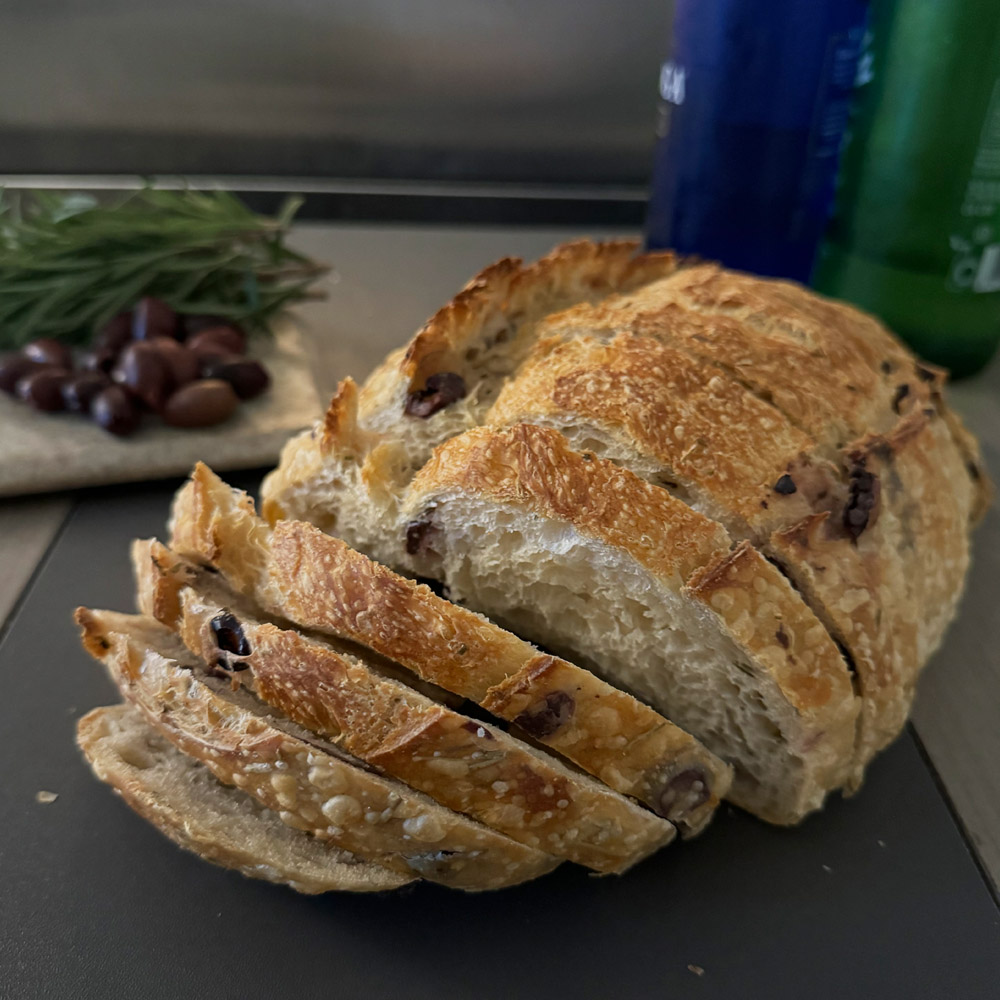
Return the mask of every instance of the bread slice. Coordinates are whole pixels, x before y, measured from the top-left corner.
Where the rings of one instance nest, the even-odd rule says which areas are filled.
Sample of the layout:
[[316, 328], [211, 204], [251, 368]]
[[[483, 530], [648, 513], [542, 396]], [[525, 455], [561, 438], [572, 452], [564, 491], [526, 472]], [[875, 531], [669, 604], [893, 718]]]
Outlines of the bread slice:
[[873, 317], [845, 303], [829, 300], [788, 281], [758, 278], [705, 263], [677, 270], [674, 274], [652, 281], [633, 295], [611, 295], [592, 308], [578, 307], [552, 317], [537, 329], [537, 337], [574, 337], [581, 330], [611, 334], [626, 333], [663, 340], [700, 360], [719, 367], [785, 415], [798, 428], [824, 444], [826, 457], [832, 460], [851, 441], [867, 433], [891, 432], [896, 420], [895, 402], [901, 384], [909, 383], [909, 400], [927, 400], [926, 383], [917, 375], [915, 358]]
[[407, 877], [415, 875], [452, 887], [473, 890], [500, 888], [534, 878], [552, 869], [558, 860], [444, 808], [419, 793], [361, 766], [351, 758], [266, 709], [245, 691], [233, 691], [226, 682], [210, 678], [169, 629], [151, 619], [80, 608], [76, 615], [86, 650], [103, 663], [122, 692], [146, 720], [180, 750], [205, 764], [218, 780], [246, 791], [285, 823]]
[[[134, 559], [138, 575], [160, 575], [163, 588], [180, 585], [180, 618], [173, 623], [189, 650], [304, 728], [328, 738], [343, 750], [431, 796], [441, 804], [472, 817], [522, 843], [604, 872], [620, 872], [672, 838], [673, 828], [648, 814], [636, 823], [637, 806], [592, 778], [571, 770], [493, 726], [453, 711], [380, 672], [375, 666], [317, 639], [259, 621], [219, 577], [190, 565], [187, 587], [170, 552], [156, 543], [142, 542], [135, 544]], [[147, 592], [159, 589], [155, 584], [139, 588]]]
[[135, 708], [122, 704], [92, 710], [77, 723], [77, 743], [96, 776], [111, 787], [137, 812], [176, 844], [209, 861], [251, 877], [289, 886], [302, 893], [312, 894], [333, 891], [370, 892], [393, 890], [414, 880], [415, 875], [405, 875], [361, 859], [290, 827], [244, 792], [220, 783], [204, 765], [180, 752], [144, 720]]
[[[443, 445], [414, 480], [402, 516], [423, 524], [424, 547], [410, 558], [416, 571], [444, 580], [457, 600], [465, 600], [511, 627], [577, 659], [645, 699], [736, 767], [729, 798], [769, 821], [791, 824], [821, 805], [827, 791], [841, 786], [850, 772], [858, 707], [847, 666], [829, 635], [781, 573], [746, 541], [733, 549], [723, 528], [673, 496], [609, 462], [573, 451], [559, 432], [526, 424], [503, 430], [475, 429]], [[404, 551], [404, 526], [396, 531], [398, 551]]]
[[179, 554], [218, 568], [235, 589], [272, 615], [361, 644], [405, 666], [427, 680], [481, 704], [619, 791], [640, 799], [677, 822], [698, 830], [728, 782], [729, 771], [695, 739], [631, 696], [619, 691], [589, 672], [547, 655], [477, 614], [437, 597], [430, 589], [399, 576], [310, 525], [282, 520], [272, 529], [255, 515], [253, 503], [246, 495], [230, 489], [202, 464], [174, 500], [171, 547]]

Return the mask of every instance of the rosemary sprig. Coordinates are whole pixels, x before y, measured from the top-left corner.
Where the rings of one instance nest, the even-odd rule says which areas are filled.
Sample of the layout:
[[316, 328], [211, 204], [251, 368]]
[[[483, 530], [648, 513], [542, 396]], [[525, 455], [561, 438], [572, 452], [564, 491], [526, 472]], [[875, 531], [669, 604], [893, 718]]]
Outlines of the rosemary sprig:
[[265, 331], [276, 314], [294, 302], [312, 296], [308, 289], [326, 268], [285, 246], [284, 238], [302, 199], [288, 198], [274, 219], [255, 214], [230, 192], [155, 189], [149, 186], [103, 204], [87, 194], [58, 195], [51, 192], [0, 192], [0, 347], [17, 348], [38, 337], [55, 337], [71, 343], [87, 343], [95, 330], [147, 294], [163, 299], [179, 312], [214, 314], [237, 321], [251, 331]]

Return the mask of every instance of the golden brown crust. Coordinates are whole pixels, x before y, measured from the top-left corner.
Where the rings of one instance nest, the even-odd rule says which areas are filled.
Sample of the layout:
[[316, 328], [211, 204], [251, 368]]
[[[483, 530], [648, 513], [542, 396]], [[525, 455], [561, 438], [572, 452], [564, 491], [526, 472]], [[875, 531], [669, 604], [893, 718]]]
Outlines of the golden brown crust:
[[592, 456], [573, 452], [558, 431], [523, 423], [503, 429], [476, 428], [440, 446], [411, 484], [411, 498], [434, 497], [452, 490], [525, 505], [551, 517], [570, 522], [580, 530], [630, 554], [660, 576], [682, 583], [697, 569], [731, 546], [726, 530], [662, 490], [644, 482], [626, 470]]
[[439, 309], [416, 335], [405, 350], [400, 361], [400, 374], [406, 379], [408, 391], [422, 388], [428, 376], [442, 370], [448, 370], [455, 352], [465, 346], [468, 328], [479, 326], [501, 307], [509, 292], [513, 280], [522, 273], [522, 260], [508, 257], [494, 262], [469, 281], [463, 289], [449, 302]]
[[146, 721], [185, 753], [204, 763], [221, 782], [243, 789], [295, 829], [305, 830], [350, 852], [408, 876], [414, 874], [457, 888], [473, 890], [504, 887], [541, 875], [556, 865], [555, 859], [442, 808], [405, 787], [332, 755], [276, 727], [267, 717], [253, 713], [200, 681], [193, 670], [157, 650], [172, 650], [177, 640], [169, 630], [152, 620], [80, 608], [76, 615], [88, 650], [101, 649], [100, 658], [125, 697], [140, 711]]
[[969, 523], [979, 495], [979, 483], [970, 478], [966, 464], [954, 443], [949, 427], [931, 408], [924, 413], [912, 413], [882, 442], [877, 439], [865, 441], [871, 460], [881, 464], [882, 491], [895, 518], [886, 523], [886, 529], [896, 526], [896, 533], [885, 542], [899, 554], [909, 606], [919, 624], [916, 668], [907, 679], [909, 687], [916, 682], [916, 673], [938, 646], [962, 591], [969, 561]]
[[208, 861], [251, 877], [287, 885], [305, 894], [333, 891], [373, 892], [399, 888], [415, 879], [330, 848], [314, 847], [304, 834], [283, 826], [275, 815], [259, 808], [254, 812], [248, 795], [244, 812], [236, 811], [237, 823], [225, 808], [225, 796], [241, 796], [245, 793], [217, 784], [220, 814], [203, 816], [208, 804], [191, 801], [183, 784], [175, 788], [173, 775], [162, 776], [152, 760], [135, 761], [132, 740], [122, 741], [119, 732], [123, 725], [146, 730], [147, 753], [180, 773], [201, 766], [189, 761], [140, 719], [135, 709], [122, 704], [93, 710], [77, 722], [77, 743], [96, 776], [114, 789], [131, 808], [178, 846]]
[[865, 763], [899, 734], [910, 710], [918, 673], [942, 636], [960, 594], [968, 561], [967, 525], [972, 486], [956, 450], [942, 437], [948, 433], [943, 421], [918, 410], [903, 418], [889, 435], [868, 435], [845, 448], [845, 464], [875, 478], [879, 498], [866, 528], [856, 537], [848, 537], [835, 517], [823, 512], [771, 535], [765, 550], [780, 562], [835, 638], [850, 652], [864, 701], [853, 784], [859, 783]]
[[[558, 728], [546, 737], [546, 745], [582, 766], [616, 790], [631, 795], [652, 806], [660, 814], [676, 820], [687, 837], [705, 828], [731, 784], [731, 769], [688, 734], [633, 697], [608, 687], [560, 658], [540, 653], [507, 679], [488, 690], [482, 706], [502, 718], [528, 726], [533, 731], [565, 710], [579, 717], [578, 725]], [[651, 760], [663, 762], [660, 767], [650, 767]]]
[[[429, 588], [399, 576], [308, 524], [282, 520], [271, 530], [252, 514], [252, 501], [233, 492], [204, 466], [199, 466], [175, 499], [172, 548], [182, 555], [215, 565], [235, 588], [275, 615], [354, 641], [409, 668], [424, 679], [481, 704], [492, 687], [520, 674], [538, 655], [534, 647], [473, 612], [437, 597]], [[598, 705], [601, 698], [627, 699], [633, 706], [624, 720], [643, 720], [640, 733], [623, 732], [629, 739], [642, 737], [655, 718], [665, 728], [663, 741], [651, 740], [629, 751], [631, 761], [615, 789], [632, 795], [649, 788], [645, 801], [657, 810], [667, 804], [670, 818], [687, 827], [687, 802], [665, 800], [656, 790], [662, 774], [674, 764], [658, 755], [673, 748], [667, 736], [676, 729], [666, 719], [582, 669], [566, 663], [584, 694], [577, 710], [557, 735], [564, 753], [583, 769], [614, 779], [603, 750], [590, 744], [609, 719]], [[700, 763], [711, 780], [728, 774], [702, 746]], [[685, 529], [697, 516], [678, 503]], [[539, 674], [539, 699], [549, 694], [544, 675]], [[710, 529], [706, 538], [712, 544], [726, 535]], [[693, 566], [693, 554], [685, 543], [679, 550]], [[539, 741], [551, 746], [556, 733], [548, 733]], [[688, 756], [692, 749], [686, 739], [680, 739]], [[693, 825], [701, 824], [701, 809]], [[683, 559], [678, 571], [688, 570]]]
[[[803, 717], [816, 716], [817, 724], [832, 736], [848, 737], [837, 749], [837, 760], [849, 758], [853, 743], [853, 727], [843, 725], [843, 719], [854, 719], [855, 711], [851, 681], [840, 654], [824, 629], [803, 602], [787, 599], [790, 592], [786, 578], [748, 542], [744, 541], [714, 564], [707, 566], [692, 577], [685, 592], [714, 611], [725, 624], [727, 630], [757, 663], [762, 663], [776, 680], [793, 708]], [[829, 710], [831, 725], [819, 716]]]
[[361, 450], [362, 442], [358, 424], [358, 411], [359, 391], [357, 385], [349, 375], [339, 383], [324, 417], [319, 437], [321, 450], [326, 452], [332, 449], [335, 444], [347, 449]]
[[194, 581], [195, 574], [193, 565], [175, 558], [167, 549], [154, 539], [133, 540], [130, 549], [130, 556], [136, 588], [136, 605], [139, 612], [174, 629], [181, 613], [180, 595], [184, 587]]
[[[685, 303], [708, 315], [728, 315], [739, 319], [759, 335], [772, 339], [772, 353], [794, 352], [796, 344], [813, 354], [814, 364], [811, 385], [825, 396], [827, 386], [822, 380], [843, 366], [843, 371], [859, 381], [854, 390], [849, 388], [854, 382], [843, 382], [843, 405], [838, 412], [845, 418], [852, 407], [849, 399], [870, 393], [876, 408], [888, 411], [896, 388], [895, 381], [901, 371], [914, 372], [913, 358], [903, 345], [871, 316], [847, 304], [822, 297], [789, 281], [763, 279], [709, 265], [684, 271], [671, 284]], [[864, 398], [854, 401], [853, 408], [866, 405]], [[884, 362], [889, 362], [890, 371], [883, 371]]]
[[[399, 576], [304, 522], [285, 521], [277, 523], [271, 536], [268, 569], [269, 606], [278, 612], [280, 607], [288, 617], [303, 626], [325, 631], [362, 644], [422, 673], [422, 664], [433, 662], [435, 683], [478, 702], [494, 680], [516, 670], [533, 651], [526, 643], [470, 611], [437, 598], [428, 587]], [[215, 562], [229, 577], [224, 558]]]
[[[284, 450], [278, 468], [267, 477], [262, 488], [262, 512], [271, 524], [288, 515], [288, 508], [300, 491], [308, 491], [314, 481], [335, 476], [346, 456], [378, 447], [377, 434], [398, 438], [419, 465], [434, 444], [475, 421], [470, 412], [456, 419], [449, 408], [427, 421], [404, 414], [408, 394], [423, 389], [430, 375], [448, 371], [475, 381], [477, 366], [503, 345], [530, 340], [532, 328], [543, 316], [581, 301], [595, 301], [612, 292], [629, 290], [674, 272], [682, 264], [674, 254], [665, 251], [639, 254], [636, 241], [596, 242], [581, 240], [557, 246], [550, 254], [524, 267], [518, 259], [504, 258], [485, 269], [434, 315], [405, 347], [394, 352], [369, 376], [356, 398], [356, 407], [345, 417], [344, 401], [336, 395], [319, 430], [294, 437]], [[519, 350], [514, 350], [499, 366], [512, 363]]]
[[187, 647], [209, 663], [219, 654], [211, 622], [228, 610], [250, 647], [233, 679], [251, 686], [259, 697], [305, 728], [331, 739], [339, 747], [434, 798], [440, 804], [470, 816], [527, 845], [604, 872], [620, 872], [672, 838], [670, 826], [589, 778], [584, 778], [531, 751], [501, 731], [438, 704], [315, 641], [206, 600], [189, 587], [183, 591], [180, 633]]
[[959, 415], [947, 406], [943, 398], [939, 396], [936, 402], [939, 414], [946, 423], [953, 441], [966, 465], [966, 470], [973, 484], [973, 500], [971, 514], [972, 525], [980, 522], [993, 502], [995, 494], [995, 489], [987, 470], [978, 440], [968, 431]]
[[831, 515], [825, 512], [808, 517], [795, 526], [773, 533], [767, 544], [767, 553], [777, 560], [831, 634], [849, 652], [863, 703], [858, 736], [854, 782], [859, 780], [861, 770], [874, 753], [897, 736], [910, 706], [901, 682], [905, 672], [916, 662], [915, 631], [898, 618], [894, 627], [882, 626], [881, 596], [890, 580], [899, 583], [895, 566], [882, 566], [878, 539], [872, 534], [860, 538], [854, 552], [845, 559], [845, 550], [853, 545], [838, 529], [830, 527]]
[[598, 299], [612, 291], [628, 289], [675, 271], [679, 265], [676, 256], [668, 252], [638, 253], [638, 242], [627, 240], [600, 242], [580, 240], [558, 246], [551, 253], [526, 266], [517, 258], [503, 258], [483, 270], [427, 322], [401, 354], [394, 355], [391, 360], [409, 391], [421, 388], [430, 374], [464, 367], [461, 360], [467, 347], [480, 337], [484, 325], [494, 319], [516, 326], [522, 315], [540, 316], [583, 299]]
[[875, 320], [845, 305], [825, 300], [786, 282], [762, 280], [706, 264], [685, 268], [630, 295], [613, 296], [595, 306], [582, 306], [550, 318], [540, 333], [567, 339], [583, 332], [628, 332], [669, 342], [694, 357], [719, 365], [787, 416], [798, 427], [833, 449], [868, 431], [889, 431], [897, 418], [894, 403], [900, 384], [913, 383], [908, 406], [925, 397], [911, 357]]
[[[796, 471], [816, 446], [812, 439], [789, 424], [782, 415], [715, 366], [693, 359], [682, 351], [652, 338], [623, 334], [606, 343], [583, 335], [562, 343], [554, 338], [538, 344], [534, 355], [504, 388], [485, 422], [500, 425], [548, 420], [601, 428], [623, 444], [661, 463], [668, 478], [697, 493], [709, 510], [724, 517], [736, 516], [746, 525], [766, 520], [779, 523], [797, 520], [811, 512], [810, 499], [802, 488], [791, 494], [776, 492], [775, 485], [784, 474]], [[809, 474], [825, 481], [820, 491], [833, 492], [837, 472], [814, 459]]]

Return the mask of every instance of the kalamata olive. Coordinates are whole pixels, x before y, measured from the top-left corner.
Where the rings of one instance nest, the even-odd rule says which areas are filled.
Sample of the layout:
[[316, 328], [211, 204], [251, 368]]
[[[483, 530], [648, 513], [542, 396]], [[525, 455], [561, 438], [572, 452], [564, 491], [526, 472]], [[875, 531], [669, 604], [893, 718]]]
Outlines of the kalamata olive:
[[229, 356], [224, 358], [214, 359], [203, 365], [202, 374], [207, 378], [220, 378], [230, 383], [241, 400], [248, 400], [262, 393], [270, 385], [270, 378], [267, 372], [259, 362], [238, 357]]
[[174, 387], [171, 368], [164, 355], [158, 349], [153, 341], [135, 341], [126, 346], [112, 372], [113, 380], [126, 388], [152, 410], [159, 412]]
[[114, 367], [118, 357], [118, 350], [107, 347], [97, 347], [81, 356], [80, 367], [86, 371], [97, 371], [109, 374]]
[[239, 402], [237, 395], [229, 383], [219, 379], [205, 379], [192, 382], [177, 390], [167, 401], [162, 413], [164, 421], [171, 426], [189, 428], [210, 426], [224, 421], [235, 411]]
[[170, 338], [162, 337], [149, 341], [150, 345], [163, 357], [171, 371], [173, 387], [177, 388], [199, 377], [200, 366], [197, 358], [188, 348], [177, 341]]
[[139, 426], [140, 416], [138, 408], [126, 390], [119, 385], [111, 384], [102, 390], [93, 398], [90, 408], [90, 415], [97, 424], [105, 430], [117, 436], [125, 436], [130, 434]]
[[17, 383], [25, 376], [42, 370], [52, 366], [45, 363], [36, 361], [19, 352], [3, 355], [0, 359], [0, 391], [15, 395]]
[[94, 339], [94, 347], [98, 349], [106, 349], [118, 353], [132, 338], [133, 317], [131, 312], [124, 312], [115, 316], [103, 326]]
[[54, 412], [64, 409], [62, 386], [69, 376], [69, 372], [64, 368], [46, 367], [41, 370], [25, 375], [18, 381], [16, 389], [18, 397], [36, 409], [48, 412]]
[[246, 347], [246, 337], [242, 330], [229, 324], [206, 328], [196, 334], [187, 342], [189, 347], [195, 354], [213, 352], [220, 354], [244, 354]]
[[82, 372], [84, 373], [71, 374], [63, 384], [61, 390], [65, 408], [72, 412], [88, 413], [93, 399], [96, 395], [111, 384], [108, 376], [101, 372]]
[[184, 338], [188, 339], [205, 329], [213, 327], [228, 325], [237, 325], [220, 316], [207, 314], [185, 314], [180, 317]]
[[23, 355], [35, 361], [53, 365], [66, 369], [71, 369], [73, 361], [71, 351], [67, 345], [53, 338], [41, 338], [28, 343], [23, 349]]
[[151, 297], [144, 297], [134, 308], [132, 316], [132, 337], [136, 340], [147, 340], [162, 336], [175, 337], [178, 331], [178, 316], [165, 301]]
[[404, 410], [407, 415], [424, 419], [428, 418], [459, 399], [464, 398], [467, 393], [466, 383], [462, 376], [453, 372], [440, 372], [430, 375], [426, 380], [425, 387], [411, 392], [407, 395]]

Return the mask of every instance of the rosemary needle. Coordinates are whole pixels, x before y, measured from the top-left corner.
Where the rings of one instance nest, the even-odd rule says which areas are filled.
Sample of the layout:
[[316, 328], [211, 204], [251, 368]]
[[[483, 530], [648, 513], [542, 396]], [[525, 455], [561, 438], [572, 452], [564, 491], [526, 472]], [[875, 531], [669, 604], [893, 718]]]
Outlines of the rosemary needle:
[[234, 320], [252, 331], [266, 331], [273, 316], [294, 302], [310, 296], [309, 287], [327, 269], [284, 245], [284, 238], [302, 199], [289, 197], [274, 218], [256, 215], [231, 193], [222, 191], [160, 190], [147, 187], [102, 204], [90, 195], [0, 191], [0, 348], [18, 348], [38, 337], [55, 337], [70, 343], [87, 343], [95, 330], [147, 294], [164, 300], [180, 313], [207, 313]]

